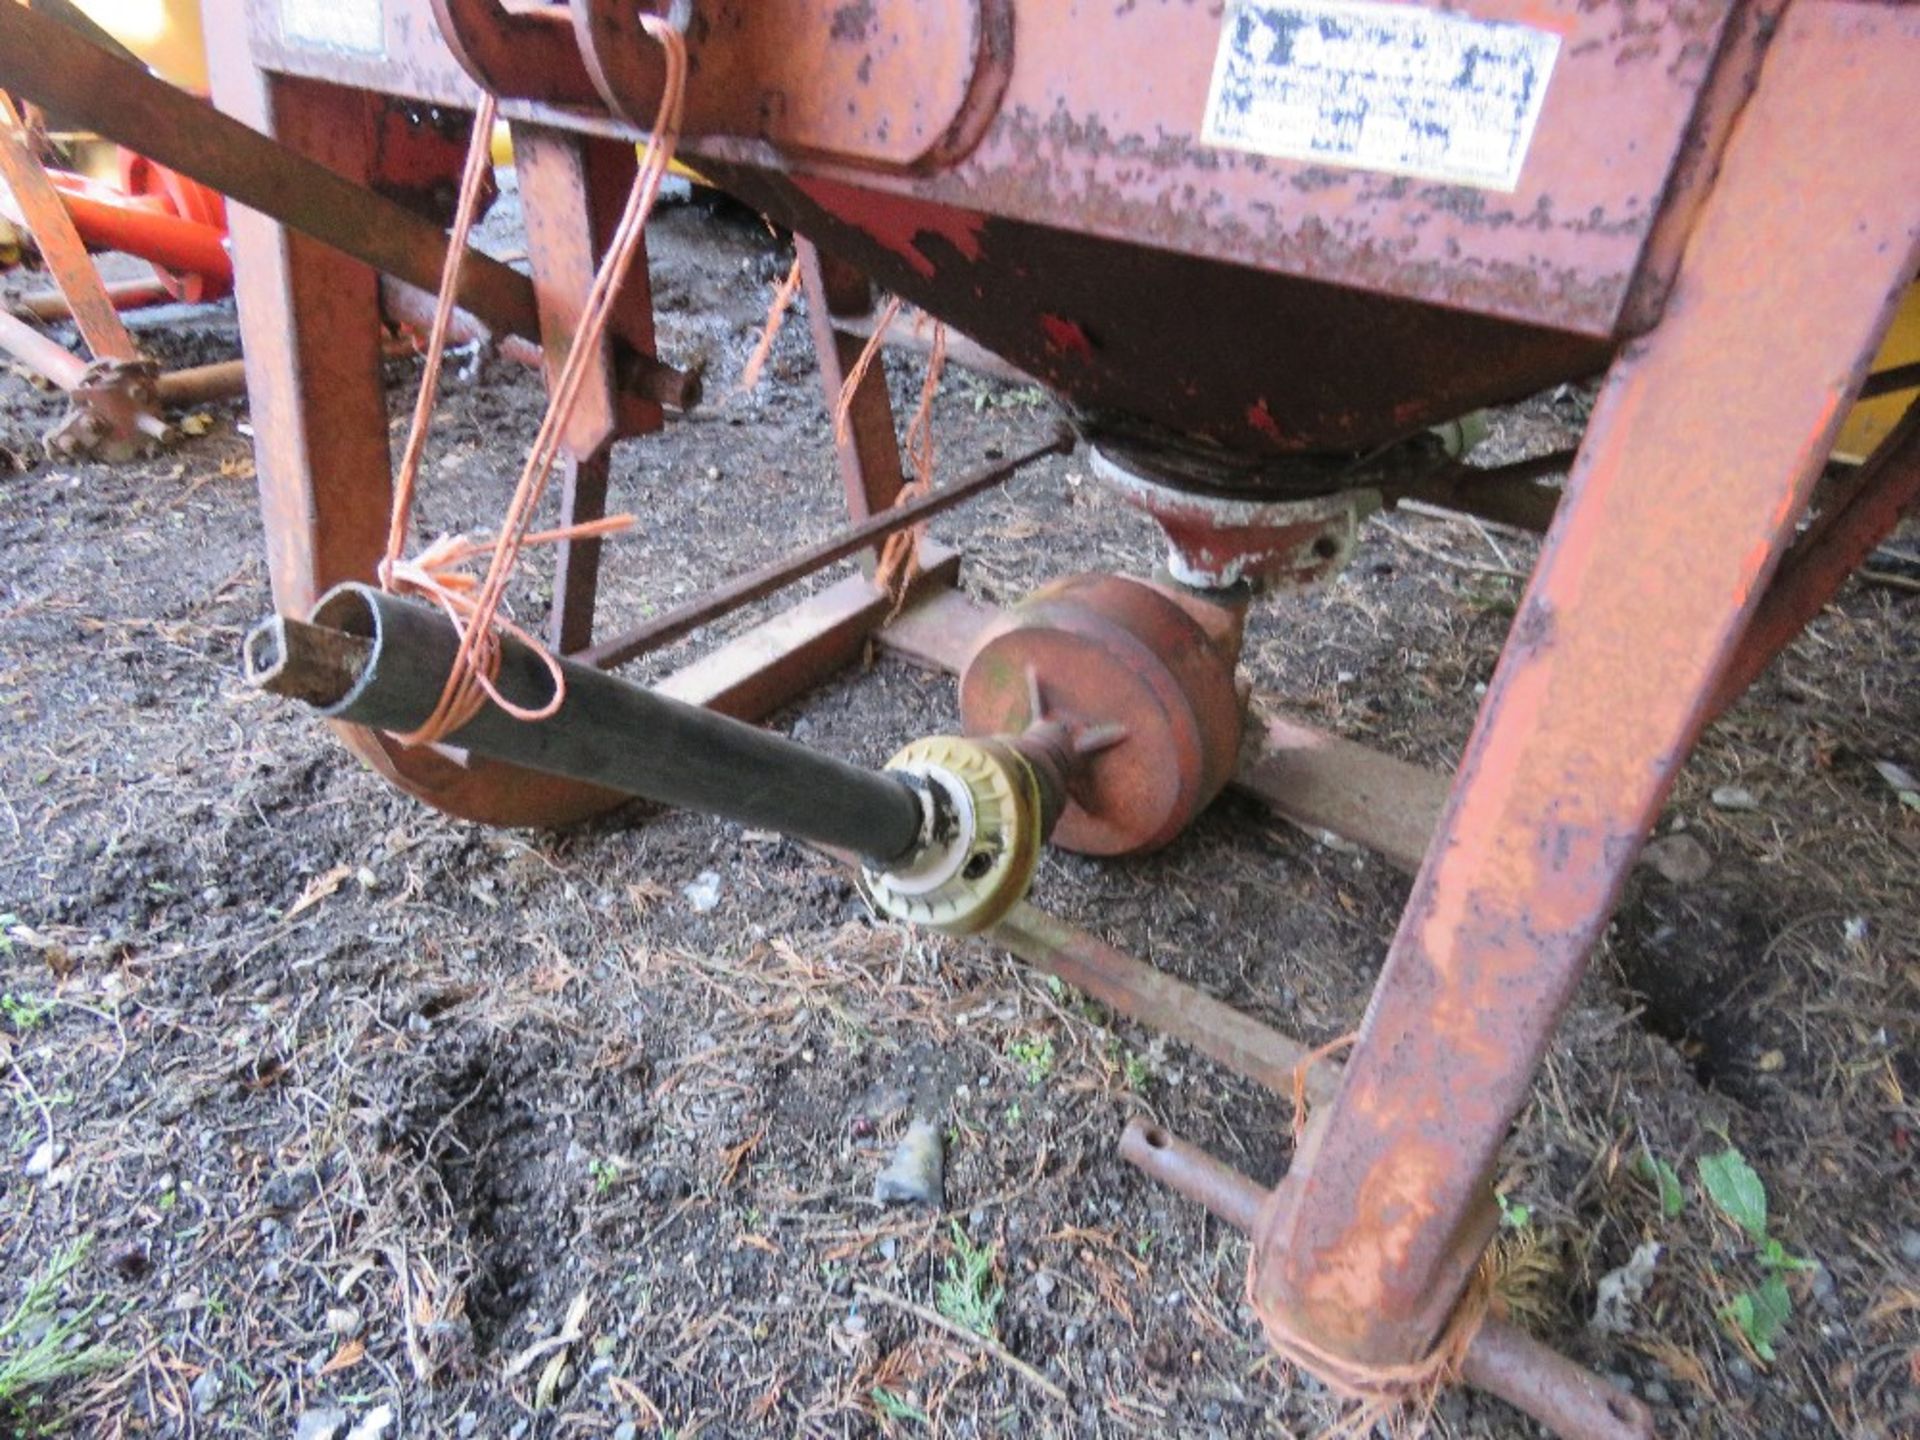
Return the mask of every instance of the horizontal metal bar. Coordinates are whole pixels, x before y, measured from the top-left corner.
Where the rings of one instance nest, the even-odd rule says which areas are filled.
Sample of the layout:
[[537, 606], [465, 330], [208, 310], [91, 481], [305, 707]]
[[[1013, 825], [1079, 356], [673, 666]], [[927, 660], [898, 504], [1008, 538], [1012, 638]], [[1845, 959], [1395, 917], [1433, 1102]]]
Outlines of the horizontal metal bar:
[[1117, 1150], [1121, 1158], [1152, 1178], [1203, 1206], [1207, 1211], [1244, 1236], [1253, 1233], [1267, 1192], [1205, 1151], [1156, 1124], [1135, 1115], [1125, 1127]]
[[[469, 311], [456, 308], [450, 317], [447, 339], [449, 345], [479, 344], [496, 346], [503, 357], [537, 370], [544, 364], [544, 354], [537, 339], [508, 332], [501, 336]], [[379, 289], [382, 312], [389, 323], [404, 326], [418, 333], [423, 341], [431, 327], [437, 301], [436, 295], [395, 276], [388, 275], [381, 278]]]
[[1387, 487], [1382, 494], [1389, 505], [1412, 499], [1444, 509], [1539, 534], [1547, 533], [1562, 497], [1559, 489], [1538, 484], [1541, 479], [1569, 472], [1577, 453], [1570, 448], [1495, 467], [1481, 467], [1458, 462], [1438, 472]]
[[87, 361], [6, 310], [0, 310], [0, 351], [10, 355], [28, 369], [44, 378], [59, 389], [71, 391], [79, 385], [87, 367]]
[[156, 382], [157, 401], [163, 406], [187, 408], [206, 403], [243, 396], [247, 390], [243, 361], [232, 360], [161, 373]]
[[[757, 720], [799, 697], [842, 669], [857, 662], [870, 638], [884, 634], [894, 601], [857, 572], [824, 587], [744, 631], [652, 685], [658, 693], [743, 719]], [[922, 568], [908, 583], [904, 614], [911, 614], [917, 603], [958, 583], [960, 554], [929, 540], [922, 544]]]
[[[562, 660], [566, 694], [553, 716], [524, 721], [489, 703], [445, 741], [479, 755], [849, 850], [883, 864], [913, 852], [923, 832], [921, 800], [900, 776], [862, 768], [732, 718], [683, 703], [578, 662]], [[259, 688], [300, 696], [328, 718], [401, 735], [417, 730], [434, 711], [459, 647], [451, 622], [436, 609], [359, 584], [345, 584], [323, 595], [308, 624], [276, 616], [249, 634], [245, 651], [249, 681]], [[537, 710], [552, 698], [553, 678], [538, 651], [503, 635], [495, 686], [514, 705]]]
[[1892, 367], [1869, 375], [1858, 393], [1858, 400], [1872, 399], [1920, 386], [1920, 361]]
[[1024, 467], [1048, 455], [1070, 453], [1075, 442], [1071, 432], [1062, 429], [1048, 442], [913, 501], [897, 505], [820, 542], [733, 580], [684, 606], [578, 652], [576, 659], [606, 670], [675, 641], [705, 625], [875, 544], [892, 534], [952, 508], [1008, 480]]
[[[117, 311], [134, 310], [170, 303], [173, 295], [157, 277], [110, 282], [103, 286], [106, 296]], [[65, 295], [56, 288], [30, 293], [8, 302], [6, 307], [16, 313], [45, 323], [67, 321], [73, 318], [72, 308]]]
[[[1229, 1070], [1282, 1095], [1291, 1095], [1295, 1070], [1312, 1059], [1312, 1049], [1201, 991], [1023, 901], [984, 937], [1027, 963], [1079, 989], [1116, 1012], [1185, 1043]], [[1306, 1074], [1306, 1095], [1317, 1103], [1332, 1097], [1340, 1067], [1327, 1059], [1312, 1063]]]
[[1371, 748], [1315, 729], [1274, 710], [1252, 721], [1265, 727], [1257, 742], [1247, 746], [1232, 785], [1258, 799], [1281, 817], [1311, 832], [1327, 832], [1375, 851], [1397, 868], [1411, 874], [1419, 869], [1447, 798], [1451, 780], [1447, 774], [1408, 763]]
[[[1474, 1333], [1460, 1367], [1463, 1381], [1507, 1402], [1567, 1440], [1654, 1440], [1653, 1415], [1643, 1403], [1505, 1321], [1488, 1316]], [[1269, 1197], [1267, 1191], [1201, 1149], [1135, 1116], [1121, 1136], [1120, 1156], [1149, 1176], [1199, 1204], [1243, 1235], [1251, 1233]]]

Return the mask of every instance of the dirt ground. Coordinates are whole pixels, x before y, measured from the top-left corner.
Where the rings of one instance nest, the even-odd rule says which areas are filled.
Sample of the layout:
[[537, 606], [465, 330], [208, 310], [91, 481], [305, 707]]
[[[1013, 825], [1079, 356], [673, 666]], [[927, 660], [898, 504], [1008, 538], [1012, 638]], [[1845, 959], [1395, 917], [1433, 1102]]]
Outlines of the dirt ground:
[[[12, 376], [3, 380], [0, 615], [0, 1316], [66, 1245], [90, 1242], [54, 1301], [101, 1364], [0, 1406], [0, 1434], [327, 1437], [884, 1435], [1313, 1435], [1339, 1413], [1324, 1389], [1271, 1359], [1243, 1302], [1244, 1242], [1115, 1158], [1126, 1118], [1147, 1113], [1267, 1183], [1285, 1166], [1289, 1106], [987, 950], [879, 925], [834, 864], [778, 838], [640, 806], [570, 835], [495, 832], [442, 818], [384, 788], [306, 715], [241, 687], [239, 638], [270, 607], [243, 405], [213, 407], [210, 430], [151, 463], [49, 466], [31, 439], [58, 407]], [[1920, 770], [1920, 614], [1910, 593], [1855, 583], [1698, 751], [1660, 825], [1674, 878], [1643, 866], [1558, 1036], [1502, 1163], [1504, 1296], [1522, 1324], [1645, 1397], [1668, 1436], [1920, 1436], [1920, 1203], [1917, 1198], [1920, 814], [1874, 762]], [[614, 500], [643, 521], [610, 547], [604, 616], [644, 615], [836, 524], [832, 454], [803, 325], [790, 324], [756, 395], [730, 393], [785, 256], [754, 227], [684, 206], [659, 221], [653, 256], [665, 354], [710, 363], [709, 405], [618, 455]], [[1038, 901], [1288, 1032], [1321, 1043], [1357, 1022], [1408, 883], [1381, 861], [1301, 834], [1231, 797], [1164, 854], [1118, 865], [1049, 854]], [[1496, 658], [1533, 546], [1470, 524], [1403, 513], [1371, 524], [1356, 563], [1322, 593], [1257, 606], [1244, 662], [1254, 681], [1320, 725], [1415, 761], [1448, 766]], [[933, 530], [968, 549], [967, 588], [995, 602], [1074, 569], [1150, 570], [1157, 543], [1071, 456], [1045, 463]], [[541, 403], [534, 379], [496, 360], [449, 387], [426, 468], [426, 529], [485, 526], [498, 512]], [[777, 728], [862, 762], [956, 723], [952, 683], [883, 658], [777, 717]], [[1039, 395], [954, 371], [936, 409], [946, 475], [1047, 430]], [[881, 1208], [872, 1184], [916, 1105], [946, 1129], [947, 1211]], [[174, 365], [235, 354], [230, 311], [143, 319], [142, 339]], [[1564, 440], [1583, 398], [1561, 393], [1500, 418], [1495, 458]], [[1538, 1433], [1498, 1403], [1461, 1392], [1442, 1401], [1429, 1433], [1487, 1437]], [[1743, 1231], [1703, 1182], [1735, 1149], [1765, 1186], [1765, 1227]], [[1591, 1324], [1603, 1281], [1650, 1241], [1662, 1248], [1643, 1287]], [[984, 1315], [1000, 1355], [932, 1325], [903, 1305]], [[1789, 1308], [1769, 1346], [1749, 1332], [1783, 1280]], [[397, 439], [419, 366], [389, 366]], [[917, 361], [888, 361], [903, 415], [920, 380]]]

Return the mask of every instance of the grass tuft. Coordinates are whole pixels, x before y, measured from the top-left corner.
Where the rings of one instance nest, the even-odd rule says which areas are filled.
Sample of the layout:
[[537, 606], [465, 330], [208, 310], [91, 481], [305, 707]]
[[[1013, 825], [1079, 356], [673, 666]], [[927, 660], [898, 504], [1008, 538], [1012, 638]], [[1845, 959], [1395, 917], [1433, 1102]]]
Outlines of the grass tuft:
[[942, 1316], [982, 1336], [992, 1336], [996, 1328], [998, 1311], [1004, 1298], [1004, 1289], [994, 1281], [995, 1254], [993, 1245], [974, 1245], [956, 1220], [952, 1227], [953, 1252], [946, 1261], [947, 1274], [936, 1289], [936, 1307]]
[[64, 1281], [86, 1255], [91, 1237], [84, 1237], [54, 1254], [43, 1270], [29, 1281], [24, 1297], [0, 1325], [0, 1414], [20, 1414], [40, 1399], [47, 1388], [59, 1382], [121, 1365], [127, 1357], [121, 1352], [101, 1345], [75, 1344], [102, 1303], [98, 1296], [63, 1319], [57, 1311]]

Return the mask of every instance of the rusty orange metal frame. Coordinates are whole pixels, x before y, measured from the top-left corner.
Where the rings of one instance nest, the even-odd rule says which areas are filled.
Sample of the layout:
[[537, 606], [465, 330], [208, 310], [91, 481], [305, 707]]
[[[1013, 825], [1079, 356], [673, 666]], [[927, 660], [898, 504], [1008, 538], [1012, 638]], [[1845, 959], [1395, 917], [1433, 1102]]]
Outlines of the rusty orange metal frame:
[[137, 360], [137, 351], [94, 266], [68, 208], [31, 147], [20, 115], [10, 97], [0, 92], [0, 178], [4, 178], [89, 350], [97, 359], [121, 361]]
[[[1920, 145], [1901, 89], [1920, 61], [1920, 25], [1909, 11], [1845, 0], [1703, 5], [1627, 39], [1609, 7], [1557, 8], [1569, 46], [1527, 178], [1515, 196], [1451, 208], [1400, 182], [1201, 152], [1183, 133], [1143, 167], [1123, 141], [1198, 112], [1204, 52], [1187, 41], [1180, 6], [1141, 6], [1102, 40], [1100, 75], [1067, 61], [1089, 42], [1083, 25], [1023, 9], [1011, 58], [972, 6], [937, 6], [931, 33], [976, 38], [907, 56], [934, 96], [933, 121], [882, 153], [869, 111], [806, 110], [778, 135], [728, 107], [778, 76], [778, 55], [689, 108], [691, 142], [718, 176], [861, 266], [801, 248], [824, 377], [835, 391], [859, 344], [833, 322], [869, 314], [868, 271], [1074, 398], [1177, 425], [1208, 443], [1253, 449], [1378, 443], [1477, 402], [1617, 359], [1503, 661], [1430, 846], [1431, 780], [1279, 724], [1241, 780], [1310, 823], [1377, 831], [1381, 814], [1406, 820], [1386, 848], [1403, 865], [1426, 859], [1357, 1047], [1325, 1116], [1256, 1224], [1251, 1294], [1275, 1327], [1363, 1363], [1404, 1364], [1432, 1346], [1492, 1228], [1489, 1169], [1593, 940], [1795, 524], [1898, 288], [1914, 274]], [[254, 7], [251, 55], [230, 25], [223, 102], [351, 173], [365, 158], [342, 146], [354, 99], [314, 79], [469, 98], [468, 69], [521, 106], [521, 119], [626, 136], [656, 83], [618, 5], [576, 0], [579, 70], [554, 17], [441, 0], [448, 53], [384, 9], [386, 61], [319, 53], [288, 39], [274, 10]], [[268, 402], [289, 411], [263, 472], [284, 605], [370, 562], [354, 517], [384, 513], [385, 462], [364, 396], [347, 426], [321, 425], [316, 388], [279, 382]], [[364, 322], [343, 310], [339, 282], [365, 283], [263, 230], [243, 243], [243, 312], [292, 313], [303, 362], [332, 367]], [[1324, 400], [1247, 389], [1276, 368], [1259, 348], [1214, 352], [1197, 328], [1225, 309], [1268, 312], [1278, 335], [1304, 315], [1359, 343], [1332, 359]], [[527, 792], [516, 778], [355, 742], [401, 784], [463, 814], [560, 819], [605, 797]], [[851, 514], [862, 521], [892, 502], [901, 481], [885, 389], [869, 376], [840, 456]], [[937, 591], [882, 638], [946, 664], [978, 634], [965, 606]], [[962, 156], [948, 135], [998, 85], [1000, 116]], [[1121, 244], [1154, 251], [1160, 286], [1113, 285], [1135, 263]], [[606, 121], [556, 113], [585, 83], [608, 102]], [[1515, 220], [1543, 209], [1582, 220], [1540, 237]], [[1603, 160], [1587, 117], [1601, 105], [1618, 124]], [[1007, 933], [1009, 945], [1058, 954], [1060, 936]], [[277, 334], [261, 336], [262, 369], [285, 373]], [[1614, 1402], [1595, 1433], [1639, 1433]], [[1314, 185], [1312, 203], [1269, 206], [1264, 197]], [[1064, 111], [1092, 119], [1052, 134], [1045, 117]], [[1816, 591], [1838, 562], [1809, 551]], [[1356, 775], [1378, 800], [1342, 808]], [[837, 63], [872, 38], [858, 33], [827, 54]], [[1496, 0], [1475, 0], [1475, 16], [1519, 14]], [[1795, 284], [1779, 285], [1778, 255], [1795, 256]], [[897, 73], [861, 97], [902, 93]], [[319, 503], [338, 521], [307, 526]]]
[[[1328, 1119], [1279, 1187], [1259, 1229], [1251, 1292], [1261, 1314], [1335, 1352], [1379, 1365], [1415, 1361], [1433, 1344], [1494, 1226], [1489, 1173], [1555, 1026], [1662, 800], [1705, 719], [1715, 687], [1793, 529], [1899, 296], [1920, 262], [1920, 109], [1911, 102], [1920, 63], [1920, 13], [1875, 4], [1811, 3], [1789, 8], [1691, 238], [1666, 317], [1609, 374], [1552, 531], [1523, 602]], [[1781, 256], [1794, 257], [1794, 285], [1778, 284]]]
[[[704, 170], [795, 228], [827, 392], [853, 365], [876, 278], [1056, 389], [1094, 439], [1169, 435], [1198, 454], [1231, 456], [1230, 499], [1299, 498], [1300, 456], [1388, 447], [1474, 405], [1605, 370], [1608, 378], [1562, 498], [1489, 484], [1487, 504], [1549, 535], [1457, 775], [1448, 782], [1275, 717], [1243, 758], [1236, 783], [1303, 824], [1367, 837], [1418, 877], [1354, 1050], [1287, 1175], [1267, 1199], [1229, 1206], [1254, 1233], [1250, 1298], [1272, 1330], [1364, 1366], [1416, 1363], [1430, 1352], [1492, 1230], [1491, 1167], [1630, 864], [1700, 728], [1783, 645], [1920, 490], [1914, 416], [1795, 545], [1796, 525], [1899, 292], [1920, 265], [1920, 9], [1860, 0], [1716, 0], [1650, 7], [1621, 0], [1459, 0], [1453, 17], [1550, 29], [1560, 44], [1530, 157], [1510, 193], [1276, 158], [1205, 144], [1199, 128], [1218, 31], [1186, 0], [1151, 0], [1096, 19], [1074, 7], [961, 0], [912, 7], [714, 2], [701, 6], [686, 135]], [[496, 90], [521, 142], [543, 343], [561, 345], [631, 139], [661, 80], [622, 0], [510, 9], [498, 0], [385, 0], [345, 46], [301, 34], [301, 7], [214, 0], [215, 90], [223, 108], [307, 156], [354, 207], [373, 165], [369, 90], [458, 107]], [[370, 575], [384, 529], [389, 479], [372, 272], [256, 214], [237, 214], [234, 235], [276, 604], [298, 614], [332, 582]], [[857, 574], [662, 685], [670, 693], [754, 715], [798, 693], [873, 637], [918, 661], [957, 669], [996, 617], [950, 589], [958, 558], [931, 548], [904, 612]], [[1146, 977], [1091, 937], [1017, 910], [1001, 941], [1170, 1025], [1206, 1052], [1272, 1085], [1300, 1050]], [[608, 805], [608, 794], [354, 733], [346, 741], [397, 784], [451, 812], [506, 823], [561, 823]], [[857, 546], [902, 489], [894, 420], [877, 367], [855, 393], [840, 468]], [[1645, 1414], [1561, 1361], [1534, 1363], [1493, 1331], [1482, 1384], [1540, 1375], [1566, 1434], [1643, 1434]], [[573, 437], [572, 515], [598, 511], [608, 442], [651, 426], [603, 354], [596, 402]], [[581, 551], [565, 566], [555, 633], [564, 646], [588, 643], [596, 557]], [[482, 314], [528, 331], [533, 291], [489, 271]], [[1409, 480], [1403, 493], [1470, 503], [1473, 478], [1443, 471]], [[178, 148], [253, 186], [220, 133]], [[368, 260], [418, 269], [426, 239], [411, 231]], [[637, 287], [624, 333], [650, 350], [650, 311]]]

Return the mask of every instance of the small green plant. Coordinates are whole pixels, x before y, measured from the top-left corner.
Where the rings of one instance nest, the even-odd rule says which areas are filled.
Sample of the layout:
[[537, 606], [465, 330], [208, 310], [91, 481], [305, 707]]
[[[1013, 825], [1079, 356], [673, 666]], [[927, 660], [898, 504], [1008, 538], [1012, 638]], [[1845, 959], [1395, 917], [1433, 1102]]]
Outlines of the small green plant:
[[998, 1311], [1004, 1298], [1003, 1288], [994, 1280], [995, 1249], [990, 1245], [974, 1245], [956, 1220], [952, 1226], [952, 1252], [946, 1260], [946, 1278], [936, 1286], [935, 1302], [938, 1313], [957, 1324], [981, 1336], [991, 1336], [996, 1328]]
[[1768, 1235], [1768, 1199], [1763, 1181], [1736, 1147], [1730, 1146], [1717, 1154], [1700, 1158], [1696, 1163], [1699, 1180], [1709, 1200], [1759, 1248], [1755, 1259], [1765, 1273], [1759, 1285], [1736, 1294], [1718, 1311], [1721, 1322], [1736, 1330], [1759, 1359], [1770, 1364], [1777, 1358], [1774, 1343], [1791, 1319], [1792, 1299], [1783, 1272], [1812, 1269], [1814, 1263], [1787, 1252], [1778, 1240]]
[[1718, 1312], [1722, 1322], [1736, 1327], [1760, 1359], [1770, 1363], [1777, 1358], [1772, 1344], [1791, 1318], [1792, 1296], [1779, 1273], [1769, 1273], [1758, 1287], [1737, 1294]]
[[1130, 1051], [1126, 1055], [1123, 1065], [1123, 1077], [1128, 1088], [1136, 1092], [1144, 1089], [1151, 1072], [1149, 1064], [1144, 1056]]
[[1510, 1199], [1505, 1193], [1496, 1192], [1496, 1198], [1503, 1227], [1522, 1232], [1530, 1227], [1531, 1215], [1530, 1206]]
[[0, 993], [0, 1011], [15, 1030], [23, 1033], [36, 1027], [44, 1021], [54, 1008], [52, 1001], [25, 994]]
[[1004, 409], [1031, 409], [1043, 406], [1046, 402], [1043, 392], [1032, 386], [1005, 388], [994, 381], [974, 386], [970, 394], [973, 410], [978, 413], [989, 408]]
[[1009, 1043], [1008, 1054], [1024, 1071], [1029, 1084], [1038, 1086], [1051, 1074], [1055, 1063], [1055, 1051], [1051, 1039], [1043, 1036], [1023, 1036]]
[[1762, 1267], [1770, 1271], [1792, 1271], [1799, 1272], [1810, 1271], [1816, 1268], [1815, 1262], [1794, 1255], [1785, 1251], [1778, 1239], [1768, 1238], [1757, 1258]]
[[1657, 1191], [1663, 1218], [1670, 1219], [1678, 1217], [1684, 1210], [1686, 1202], [1685, 1192], [1678, 1174], [1671, 1165], [1655, 1156], [1644, 1147], [1637, 1158], [1635, 1168], [1638, 1175], [1654, 1185]]
[[931, 1427], [931, 1420], [922, 1408], [882, 1386], [874, 1386], [869, 1393], [876, 1407], [884, 1418], [900, 1421], [912, 1421], [924, 1427]]
[[102, 1301], [98, 1296], [64, 1319], [59, 1316], [59, 1300], [64, 1281], [85, 1256], [92, 1237], [84, 1237], [54, 1254], [42, 1272], [31, 1280], [17, 1307], [0, 1324], [0, 1413], [19, 1414], [28, 1408], [48, 1385], [125, 1363], [124, 1353], [99, 1345], [74, 1345], [70, 1343], [83, 1334]]
[[1008, 1105], [1004, 1117], [1005, 1126], [1009, 1129], [1016, 1129], [1020, 1126], [1023, 1119], [1023, 1111], [1020, 1103], [1016, 1101]]
[[594, 1157], [589, 1161], [588, 1170], [596, 1196], [603, 1197], [610, 1193], [621, 1177], [621, 1167], [616, 1161], [603, 1157]]
[[1701, 1157], [1696, 1163], [1700, 1181], [1709, 1199], [1756, 1242], [1765, 1241], [1768, 1219], [1768, 1202], [1763, 1182], [1740, 1152], [1730, 1146], [1716, 1155]]

